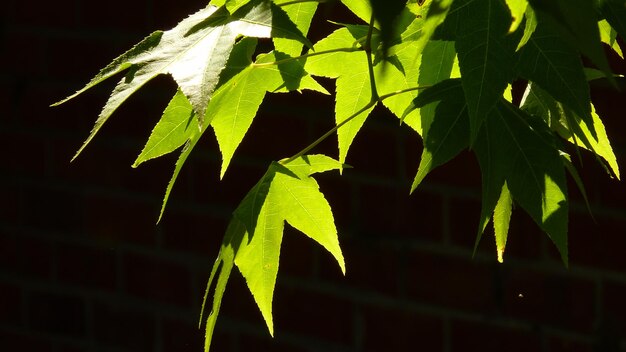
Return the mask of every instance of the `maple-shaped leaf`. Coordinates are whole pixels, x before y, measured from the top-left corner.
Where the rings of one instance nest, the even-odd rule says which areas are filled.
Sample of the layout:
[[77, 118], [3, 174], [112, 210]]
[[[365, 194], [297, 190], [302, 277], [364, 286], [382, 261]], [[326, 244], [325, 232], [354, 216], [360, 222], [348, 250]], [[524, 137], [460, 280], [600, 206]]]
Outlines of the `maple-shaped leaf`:
[[227, 281], [234, 263], [243, 275], [272, 335], [273, 331], [272, 303], [279, 263], [281, 245], [285, 221], [321, 245], [331, 253], [337, 261], [341, 269], [345, 273], [344, 259], [340, 248], [332, 212], [317, 183], [310, 175], [343, 167], [340, 163], [324, 155], [307, 155], [283, 164], [276, 162], [271, 164], [268, 170], [258, 183], [251, 189], [235, 211], [210, 277], [206, 297], [219, 268], [218, 282], [215, 289], [211, 312], [208, 316], [205, 349], [209, 347], [213, 330]]
[[543, 120], [529, 115], [511, 104], [501, 100], [486, 119], [475, 142], [475, 153], [478, 159], [482, 174], [482, 208], [476, 245], [493, 213], [497, 211], [495, 218], [499, 232], [501, 246], [505, 235], [501, 232], [508, 227], [507, 213], [509, 207], [505, 187], [509, 190], [513, 200], [522, 207], [547, 234], [560, 252], [563, 261], [566, 266], [568, 262], [567, 245], [567, 229], [568, 213], [567, 190], [563, 163], [553, 135]]
[[551, 95], [575, 112], [584, 122], [595, 135], [591, 113], [591, 101], [588, 83], [584, 71], [582, 62], [576, 50], [561, 38], [551, 22], [543, 22], [538, 24], [534, 32], [529, 39], [528, 43], [518, 52], [518, 69], [521, 76], [536, 83]]
[[211, 125], [204, 125], [200, 131], [196, 126], [189, 126], [190, 117], [193, 113], [192, 105], [179, 90], [166, 109], [161, 119], [157, 124], [143, 150], [134, 165], [135, 166], [148, 159], [169, 153], [184, 145], [165, 193], [160, 215], [162, 216], [174, 184], [186, 160], [195, 146], [209, 126], [213, 128], [222, 154], [222, 165], [220, 177], [224, 175], [237, 148], [243, 139], [253, 120], [267, 92], [286, 92], [306, 89], [329, 93], [304, 71], [302, 63], [297, 60], [286, 60], [280, 64], [275, 62], [289, 57], [279, 52], [257, 55], [257, 62], [252, 62], [252, 55], [256, 48], [257, 40], [249, 37], [241, 39], [234, 47], [230, 57], [220, 77], [220, 83], [207, 107], [205, 114]]
[[267, 0], [253, 0], [230, 14], [226, 7], [217, 7], [210, 5], [185, 19], [172, 29], [164, 32], [158, 31], [147, 37], [133, 48], [117, 58], [97, 75], [81, 90], [57, 104], [62, 103], [80, 94], [106, 79], [123, 71], [127, 71], [124, 77], [119, 81], [100, 114], [89, 136], [77, 153], [75, 158], [92, 139], [115, 110], [129, 97], [149, 81], [160, 74], [171, 74], [178, 85], [191, 104], [201, 127], [204, 123], [205, 111], [219, 80], [236, 40], [238, 36], [261, 37], [285, 37], [297, 39], [309, 45], [308, 41], [278, 6]]
[[[291, 20], [305, 36], [308, 32], [309, 28], [318, 6], [318, 2], [314, 1], [304, 2], [295, 2], [291, 0], [272, 0], [283, 9]], [[298, 56], [302, 53], [303, 46], [302, 43], [291, 39], [275, 37], [273, 39], [275, 50], [286, 54], [293, 57]]]
[[456, 37], [456, 47], [458, 54], [460, 70], [470, 118], [471, 141], [475, 139], [482, 123], [499, 100], [513, 76], [514, 54], [519, 37], [514, 34], [508, 34], [511, 23], [509, 8], [502, 1], [496, 0], [473, 1], [469, 0], [456, 0], [450, 12], [454, 11], [455, 15], [447, 19], [458, 18]]
[[[414, 64], [414, 60], [396, 51], [395, 58], [402, 57], [404, 74], [394, 65], [382, 60], [375, 62], [372, 69], [378, 97], [373, 96], [372, 87], [373, 83], [369, 74], [367, 54], [364, 50], [360, 50], [359, 41], [367, 36], [368, 26], [349, 25], [337, 30], [327, 37], [315, 44], [314, 48], [315, 52], [330, 52], [323, 55], [309, 57], [305, 64], [305, 70], [312, 75], [332, 78], [336, 78], [336, 94], [335, 115], [336, 123], [342, 126], [337, 130], [339, 151], [339, 161], [344, 163], [350, 146], [371, 112], [378, 102], [379, 97], [415, 86], [418, 70], [414, 67], [409, 67]], [[400, 117], [417, 93], [391, 96], [383, 102], [393, 113]], [[371, 48], [379, 48], [381, 44], [379, 30], [373, 29]], [[417, 128], [415, 124], [411, 124], [413, 128]]]
[[469, 122], [467, 105], [465, 101], [462, 85], [459, 79], [449, 79], [439, 83], [419, 94], [413, 102], [413, 106], [425, 109], [425, 115], [432, 113], [432, 120], [423, 126], [424, 149], [416, 176], [411, 187], [411, 193], [415, 190], [429, 172], [448, 161], [469, 146]]
[[622, 39], [626, 38], [626, 0], [598, 0], [594, 2], [594, 3], [602, 15], [610, 25], [622, 38]]
[[592, 125], [595, 136], [575, 111], [564, 104], [557, 101], [549, 94], [532, 82], [528, 86], [521, 102], [521, 109], [533, 115], [540, 117], [550, 124], [551, 129], [555, 131], [565, 139], [574, 145], [579, 146], [591, 151], [604, 159], [610, 170], [606, 169], [610, 176], [612, 174], [619, 180], [620, 176], [619, 168], [616, 157], [612, 148], [603, 123], [591, 104], [591, 111]]
[[[602, 46], [596, 16], [596, 10], [593, 3], [602, 2], [607, 5], [618, 5], [615, 7], [622, 7], [621, 15], [626, 13], [623, 9], [624, 5], [624, 0], [612, 1], [578, 0], [553, 0], [549, 1], [539, 0], [528, 0], [529, 4], [533, 7], [539, 23], [546, 22], [554, 26], [558, 31], [559, 35], [582, 54], [588, 58], [600, 69], [604, 72], [608, 79], [612, 79], [612, 73]], [[620, 23], [625, 23], [622, 18]]]

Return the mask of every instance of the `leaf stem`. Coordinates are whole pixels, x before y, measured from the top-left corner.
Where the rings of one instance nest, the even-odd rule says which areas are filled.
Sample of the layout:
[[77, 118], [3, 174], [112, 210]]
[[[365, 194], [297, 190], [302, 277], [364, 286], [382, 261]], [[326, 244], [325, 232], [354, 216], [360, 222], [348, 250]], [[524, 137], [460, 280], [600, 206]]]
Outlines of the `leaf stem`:
[[323, 135], [303, 149], [293, 156], [287, 159], [284, 159], [279, 162], [282, 164], [286, 164], [304, 155], [335, 132], [341, 127], [363, 112], [370, 108], [378, 102], [376, 101], [370, 101], [370, 102], [354, 113], [342, 121]]
[[393, 92], [380, 96], [376, 99], [371, 100], [370, 102], [354, 113], [339, 123], [320, 137], [293, 156], [282, 160], [278, 162], [282, 164], [286, 164], [306, 154], [315, 147], [331, 135], [344, 125], [365, 111], [378, 103], [386, 99], [397, 95], [406, 93], [430, 87], [430, 86], [425, 85], [421, 86], [411, 87]]
[[421, 86], [411, 87], [400, 90], [395, 91], [381, 96], [379, 97], [378, 101], [382, 101], [386, 99], [397, 95], [424, 89], [431, 87], [431, 85], [423, 85]]
[[281, 7], [295, 4], [311, 2], [324, 3], [330, 1], [328, 0], [292, 0], [294, 1], [290, 1], [279, 4], [276, 5], [280, 7]]
[[353, 47], [351, 48], [343, 48], [331, 49], [323, 51], [309, 53], [305, 54], [295, 57], [290, 57], [276, 61], [264, 63], [252, 63], [252, 66], [262, 67], [265, 66], [269, 66], [280, 65], [280, 64], [296, 60], [327, 54], [338, 52], [354, 52], [363, 50], [363, 48]]
[[374, 102], [379, 100], [379, 98], [375, 81], [375, 77], [373, 69], [373, 62], [371, 52], [372, 54], [371, 41], [373, 33], [374, 23], [375, 19], [374, 14], [372, 14], [367, 35], [365, 45], [364, 47], [368, 62], [368, 69], [370, 80], [371, 92], [372, 96], [371, 97], [371, 101]]

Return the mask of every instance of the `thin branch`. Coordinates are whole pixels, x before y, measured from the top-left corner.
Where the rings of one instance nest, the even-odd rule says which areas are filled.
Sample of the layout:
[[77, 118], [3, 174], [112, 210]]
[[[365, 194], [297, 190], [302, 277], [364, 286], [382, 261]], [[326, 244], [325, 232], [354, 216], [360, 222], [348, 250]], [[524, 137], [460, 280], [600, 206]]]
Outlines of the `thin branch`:
[[349, 116], [316, 140], [293, 156], [287, 159], [284, 159], [279, 162], [282, 164], [286, 164], [304, 155], [335, 132], [341, 127], [363, 112], [375, 105], [378, 101], [371, 101], [356, 112]]
[[386, 94], [381, 96], [376, 99], [371, 101], [360, 109], [342, 121], [323, 135], [303, 149], [293, 156], [286, 159], [280, 161], [281, 164], [286, 164], [306, 154], [307, 153], [327, 138], [347, 123], [365, 111], [378, 103], [388, 98], [398, 95], [423, 89], [430, 87], [431, 86], [423, 86], [411, 87]]
[[324, 51], [314, 52], [305, 54], [295, 57], [290, 57], [276, 61], [272, 62], [262, 63], [252, 63], [252, 66], [262, 67], [263, 66], [272, 66], [296, 60], [327, 54], [338, 52], [354, 52], [364, 50], [361, 48], [354, 47], [350, 48], [342, 48], [332, 49]]
[[280, 7], [296, 4], [301, 3], [313, 2], [322, 3], [324, 3], [330, 1], [328, 0], [294, 0], [286, 2], [279, 4], [276, 5]]
[[375, 79], [373, 68], [372, 51], [371, 43], [373, 32], [375, 18], [373, 14], [372, 14], [370, 23], [365, 44], [365, 51], [367, 56], [368, 64], [368, 69], [370, 80], [371, 92], [372, 96], [371, 97], [371, 101], [378, 101], [379, 99]]

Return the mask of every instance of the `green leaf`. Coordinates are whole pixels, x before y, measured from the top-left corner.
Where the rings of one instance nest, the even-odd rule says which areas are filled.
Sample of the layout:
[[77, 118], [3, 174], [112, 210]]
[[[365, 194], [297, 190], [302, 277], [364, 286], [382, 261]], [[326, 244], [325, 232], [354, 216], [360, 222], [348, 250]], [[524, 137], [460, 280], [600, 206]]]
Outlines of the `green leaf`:
[[512, 21], [509, 29], [509, 33], [515, 32], [524, 19], [524, 14], [528, 6], [528, 0], [505, 0], [508, 7], [511, 13]]
[[[469, 121], [466, 104], [460, 82], [456, 80], [448, 80], [425, 91], [416, 98], [417, 105], [421, 105], [424, 99], [433, 93], [428, 90], [437, 91], [443, 87], [445, 93], [438, 93], [441, 98], [441, 102], [431, 102], [423, 108], [434, 107], [434, 118], [430, 124], [424, 126], [424, 146], [417, 174], [411, 187], [411, 193], [415, 190], [429, 172], [453, 158], [461, 151], [469, 146]], [[450, 81], [455, 82], [454, 89], [448, 89]]]
[[[431, 39], [435, 33], [435, 31], [439, 26], [443, 24], [447, 17], [454, 0], [429, 0], [421, 7], [424, 9], [422, 13], [426, 14], [424, 22], [421, 31], [421, 35], [417, 42], [419, 54]], [[454, 38], [441, 38], [439, 39], [450, 40]], [[453, 26], [457, 26], [455, 22]]]
[[149, 81], [161, 74], [171, 74], [182, 91], [191, 103], [201, 126], [204, 122], [205, 111], [237, 37], [241, 35], [257, 37], [277, 36], [297, 39], [309, 43], [289, 20], [282, 10], [272, 3], [261, 0], [253, 0], [230, 15], [226, 9], [209, 6], [197, 12], [181, 22], [174, 28], [165, 32], [155, 32], [132, 49], [116, 59], [106, 67], [84, 88], [58, 104], [70, 99], [108, 78], [127, 69], [128, 73], [118, 83], [99, 116], [89, 136], [77, 153], [75, 157], [82, 151], [112, 114], [127, 98]]
[[345, 275], [345, 263], [339, 244], [331, 209], [314, 179], [310, 176], [315, 173], [342, 168], [341, 163], [322, 155], [311, 155], [298, 158], [288, 163], [273, 163], [265, 174], [246, 196], [235, 211], [210, 278], [208, 286], [210, 287], [219, 265], [222, 265], [213, 301], [213, 309], [207, 324], [207, 346], [209, 345], [215, 321], [233, 261], [246, 280], [248, 286], [263, 316], [271, 334], [273, 334], [272, 301], [279, 263], [280, 251], [285, 221], [317, 242], [330, 252], [336, 260]]
[[505, 4], [498, 0], [485, 0], [481, 1], [467, 0], [456, 0], [454, 4], [459, 17], [456, 47], [458, 54], [462, 80], [470, 118], [470, 129], [471, 141], [475, 139], [481, 125], [502, 95], [513, 75], [514, 54], [517, 43], [516, 36], [507, 35], [510, 25], [510, 14]]
[[566, 184], [561, 157], [549, 130], [544, 122], [530, 116], [507, 102], [500, 102], [492, 112], [483, 126], [475, 144], [475, 151], [482, 173], [482, 206], [479, 229], [476, 244], [478, 243], [487, 223], [499, 200], [505, 182], [513, 198], [535, 221], [548, 235], [555, 244], [561, 255], [563, 262], [567, 265], [568, 261], [567, 248], [567, 197]]
[[[336, 51], [328, 54], [312, 57], [306, 61], [305, 70], [313, 75], [333, 78], [337, 78], [336, 87], [335, 119], [338, 125], [349, 117], [357, 113], [373, 101], [368, 69], [367, 53], [363, 51], [348, 52]], [[342, 28], [315, 44], [314, 49], [317, 52], [347, 48], [351, 48], [359, 38], [365, 37], [367, 30], [367, 26], [351, 26], [351, 28]], [[375, 106], [371, 105], [337, 130], [339, 151], [339, 161], [343, 163], [346, 158], [349, 148], [356, 135], [364, 123], [367, 117]]]
[[[456, 54], [453, 42], [445, 41], [431, 40], [424, 49], [421, 56], [419, 57], [418, 86], [423, 87], [432, 86], [446, 79], [450, 78], [454, 65]], [[421, 107], [421, 109], [417, 110], [416, 101], [412, 100], [407, 107], [401, 116], [401, 120], [405, 121], [413, 127], [420, 135], [424, 135], [423, 131], [429, 127], [434, 118], [436, 104]], [[416, 115], [417, 121], [413, 122], [416, 126], [411, 125], [411, 112], [420, 112]]]
[[498, 261], [503, 264], [503, 257], [507, 241], [508, 233], [512, 211], [513, 201], [511, 194], [505, 182], [502, 187], [502, 191], [494, 209], [493, 217], [495, 237]]
[[535, 14], [533, 10], [529, 5], [526, 8], [523, 34], [521, 39], [517, 46], [516, 51], [520, 50], [524, 46], [526, 45], [535, 31], [537, 26], [537, 19]]
[[549, 23], [540, 23], [526, 46], [519, 51], [518, 67], [521, 76], [536, 83], [558, 100], [577, 113], [593, 131], [591, 112], [591, 102], [588, 83], [586, 79], [580, 57], [572, 47], [562, 40]]
[[612, 50], [613, 50], [623, 59], [624, 57], [618, 42], [617, 41], [617, 33], [606, 20], [603, 20], [598, 23], [600, 33], [601, 41], [606, 44], [610, 46]]
[[582, 195], [589, 213], [589, 214], [593, 214], [592, 213], [590, 205], [584, 185], [583, 181], [573, 163], [572, 163], [570, 155], [566, 153], [561, 151], [560, 154], [564, 165], [568, 172], [575, 182], [578, 188]]
[[619, 34], [622, 39], [626, 39], [626, 0], [597, 0], [597, 6], [599, 10], [602, 15], [615, 31]]
[[208, 352], [210, 349], [214, 329], [221, 306], [222, 299], [233, 267], [235, 254], [246, 233], [245, 228], [241, 222], [232, 219], [229, 225], [217, 258], [213, 266], [206, 290], [202, 306], [202, 310], [200, 316], [201, 321], [205, 309], [205, 305], [216, 274], [219, 268], [217, 282], [213, 294], [213, 298], [210, 311], [206, 322], [204, 351]]
[[132, 166], [135, 167], [146, 161], [172, 152], [182, 146], [190, 137], [193, 133], [197, 132], [197, 125], [193, 122], [194, 113], [190, 103], [184, 95], [179, 89], [164, 111], [161, 118], [153, 130], [145, 146], [140, 154], [135, 161]]
[[[289, 18], [296, 26], [303, 35], [307, 34], [313, 17], [318, 7], [318, 3], [314, 1], [310, 2], [305, 2], [293, 3], [281, 7], [286, 13]], [[292, 57], [299, 56], [302, 52], [303, 44], [298, 41], [286, 38], [273, 38], [274, 46], [276, 51], [282, 52]], [[278, 5], [290, 2], [292, 0], [273, 0]]]
[[407, 0], [395, 0], [391, 1], [387, 0], [369, 0], [375, 18], [380, 25], [380, 33], [382, 44], [383, 57], [386, 58], [390, 46], [396, 30], [396, 20], [405, 7]]
[[273, 52], [268, 54], [262, 54], [257, 57], [257, 62], [253, 64], [251, 62], [239, 73], [224, 85], [211, 102], [207, 111], [207, 115], [214, 116], [211, 123], [216, 135], [222, 155], [222, 164], [220, 177], [223, 177], [229, 165], [236, 150], [250, 127], [255, 116], [267, 92], [286, 92], [295, 90], [308, 89], [327, 93], [325, 89], [316, 82], [304, 71], [303, 66], [298, 60], [286, 60], [278, 65], [272, 63], [289, 58], [285, 54], [278, 52]]
[[366, 23], [369, 23], [372, 15], [372, 9], [370, 1], [364, 1], [344, 0], [340, 0], [349, 10]]
[[576, 48], [587, 57], [611, 79], [611, 71], [602, 47], [593, 2], [594, 0], [554, 0], [550, 1], [540, 0], [529, 0], [529, 3], [533, 8], [538, 18], [539, 23], [546, 22], [554, 26], [562, 37], [571, 45]]
[[[604, 159], [617, 179], [620, 179], [619, 167], [602, 121], [595, 111], [593, 104], [591, 112], [593, 127], [596, 132], [596, 138], [592, 133], [588, 127], [583, 123], [581, 118], [572, 110], [555, 100], [550, 95], [534, 85], [529, 85], [525, 93], [521, 103], [522, 109], [534, 115], [542, 118], [550, 124], [552, 129], [558, 132], [561, 136], [572, 144], [586, 148]], [[582, 144], [578, 143], [580, 140]]]

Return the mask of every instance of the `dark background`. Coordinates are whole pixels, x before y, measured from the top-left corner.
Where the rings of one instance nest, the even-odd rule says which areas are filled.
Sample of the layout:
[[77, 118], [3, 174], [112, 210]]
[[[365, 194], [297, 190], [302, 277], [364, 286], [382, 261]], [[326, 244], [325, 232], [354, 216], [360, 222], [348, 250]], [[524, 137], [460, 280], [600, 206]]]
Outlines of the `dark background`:
[[[203, 333], [196, 325], [205, 284], [232, 210], [265, 170], [269, 162], [289, 156], [333, 126], [333, 98], [306, 93], [268, 97], [223, 181], [218, 181], [220, 158], [212, 133], [207, 134], [182, 171], [161, 224], [155, 225], [163, 193], [172, 171], [175, 154], [133, 169], [129, 168], [176, 88], [167, 76], [150, 83], [117, 111], [94, 141], [72, 165], [68, 162], [88, 133], [116, 80], [110, 81], [67, 104], [53, 109], [47, 106], [80, 88], [103, 66], [156, 28], [169, 29], [182, 18], [205, 5], [203, 1], [29, 1], [3, 0], [0, 22], [0, 351], [202, 351]], [[382, 109], [376, 109], [357, 138], [347, 161], [355, 167], [343, 175], [323, 174], [318, 179], [333, 209], [348, 267], [344, 278], [332, 257], [306, 237], [289, 229], [285, 235], [274, 305], [276, 336], [271, 339], [240, 274], [233, 271], [214, 338], [214, 351], [626, 351], [626, 189], [623, 183], [609, 179], [591, 156], [582, 152], [582, 172], [595, 218], [590, 217], [575, 186], [571, 184], [570, 269], [564, 268], [551, 242], [521, 210], [514, 213], [504, 265], [496, 262], [494, 240], [488, 231], [474, 260], [471, 252], [480, 208], [480, 175], [475, 158], [468, 152], [433, 173], [413, 196], [408, 197], [409, 184], [416, 171], [421, 150], [419, 138]], [[623, 109], [626, 94], [597, 86], [592, 92], [622, 167], [626, 159], [626, 136]], [[315, 151], [337, 155], [333, 138]], [[626, 74], [624, 62], [613, 56], [616, 69]], [[340, 9], [326, 4], [322, 11], [329, 13]]]

